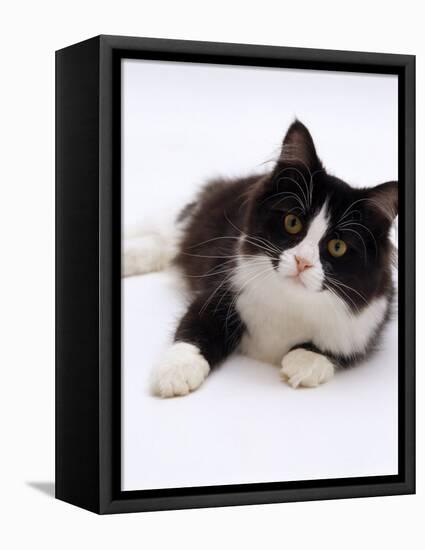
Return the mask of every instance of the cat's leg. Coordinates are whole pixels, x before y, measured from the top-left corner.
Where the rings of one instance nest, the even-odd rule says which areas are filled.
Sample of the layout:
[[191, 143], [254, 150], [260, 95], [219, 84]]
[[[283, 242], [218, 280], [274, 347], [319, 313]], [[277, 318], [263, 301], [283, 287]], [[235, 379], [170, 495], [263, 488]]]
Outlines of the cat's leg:
[[328, 381], [333, 377], [335, 368], [334, 363], [324, 354], [314, 346], [310, 344], [302, 344], [289, 351], [283, 358], [281, 364], [281, 377], [294, 388], [301, 387], [315, 387]]
[[159, 271], [167, 267], [176, 254], [176, 248], [173, 241], [158, 233], [152, 233], [137, 237], [125, 239], [122, 244], [123, 251], [122, 260], [122, 276], [127, 277], [135, 275]]
[[157, 395], [163, 397], [169, 397], [186, 395], [200, 386], [212, 368], [223, 360], [238, 346], [243, 330], [243, 325], [233, 304], [231, 295], [224, 295], [208, 302], [210, 295], [197, 297], [191, 304], [180, 322], [175, 335], [174, 342], [160, 360], [154, 372], [153, 385], [153, 392]]
[[181, 224], [175, 222], [175, 215], [169, 212], [166, 212], [154, 220], [147, 218], [139, 225], [127, 228], [122, 240], [122, 276], [125, 277], [159, 271], [168, 267], [177, 254], [181, 235]]

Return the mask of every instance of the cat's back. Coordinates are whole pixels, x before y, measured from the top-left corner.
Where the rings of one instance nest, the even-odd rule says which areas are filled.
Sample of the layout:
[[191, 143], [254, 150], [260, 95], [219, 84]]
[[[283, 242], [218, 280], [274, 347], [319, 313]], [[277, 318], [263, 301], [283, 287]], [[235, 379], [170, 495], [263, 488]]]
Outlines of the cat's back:
[[231, 215], [235, 218], [241, 219], [252, 187], [258, 182], [261, 177], [260, 175], [252, 175], [246, 177], [234, 179], [226, 178], [218, 178], [208, 181], [200, 190], [194, 200], [185, 206], [180, 213], [177, 221], [182, 223], [187, 231], [195, 226], [201, 220], [206, 224], [204, 228], [216, 227], [213, 223], [220, 220], [222, 221]]

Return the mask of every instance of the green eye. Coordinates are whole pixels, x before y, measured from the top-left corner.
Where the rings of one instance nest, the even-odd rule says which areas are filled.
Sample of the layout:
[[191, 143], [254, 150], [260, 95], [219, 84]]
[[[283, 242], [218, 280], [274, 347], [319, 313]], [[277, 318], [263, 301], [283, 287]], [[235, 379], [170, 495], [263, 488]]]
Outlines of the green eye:
[[285, 216], [284, 223], [285, 230], [290, 234], [296, 234], [300, 232], [302, 230], [303, 226], [301, 221], [297, 216], [292, 214], [289, 214]]
[[339, 257], [343, 256], [346, 252], [347, 251], [347, 247], [346, 243], [342, 240], [338, 239], [333, 239], [328, 242], [328, 246], [327, 247], [330, 254], [334, 257]]

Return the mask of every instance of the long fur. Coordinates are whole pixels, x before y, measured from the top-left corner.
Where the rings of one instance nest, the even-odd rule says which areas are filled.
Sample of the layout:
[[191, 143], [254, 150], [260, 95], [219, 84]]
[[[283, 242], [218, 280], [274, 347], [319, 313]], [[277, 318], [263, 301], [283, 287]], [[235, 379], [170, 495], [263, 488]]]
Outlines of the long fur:
[[[374, 349], [389, 314], [394, 290], [391, 270], [393, 249], [389, 235], [398, 207], [397, 182], [389, 182], [370, 188], [358, 189], [327, 173], [316, 153], [310, 133], [299, 121], [295, 121], [286, 134], [278, 162], [270, 173], [233, 180], [215, 180], [206, 185], [193, 202], [185, 207], [177, 221], [180, 233], [178, 246], [173, 248], [173, 263], [182, 270], [193, 299], [175, 332], [175, 342], [191, 343], [212, 369], [236, 349], [259, 360], [282, 364], [282, 376], [295, 387], [316, 385], [330, 379], [334, 367], [355, 364]], [[290, 212], [302, 220], [302, 230], [294, 235], [284, 229], [284, 219]], [[348, 249], [342, 257], [332, 257], [327, 246], [331, 239], [344, 240]], [[300, 257], [307, 267], [298, 273]], [[197, 379], [204, 379], [205, 368]]]

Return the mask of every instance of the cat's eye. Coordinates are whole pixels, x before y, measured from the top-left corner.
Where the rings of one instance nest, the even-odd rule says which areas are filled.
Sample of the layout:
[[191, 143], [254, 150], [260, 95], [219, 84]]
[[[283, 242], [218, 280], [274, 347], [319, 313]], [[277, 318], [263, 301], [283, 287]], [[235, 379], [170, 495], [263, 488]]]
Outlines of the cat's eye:
[[289, 214], [285, 216], [284, 223], [285, 230], [290, 234], [296, 234], [300, 232], [302, 230], [303, 226], [301, 221], [298, 216], [291, 214]]
[[334, 257], [339, 257], [343, 256], [346, 252], [347, 250], [347, 246], [345, 242], [343, 240], [339, 239], [333, 239], [328, 242], [328, 246], [327, 247], [330, 254]]

